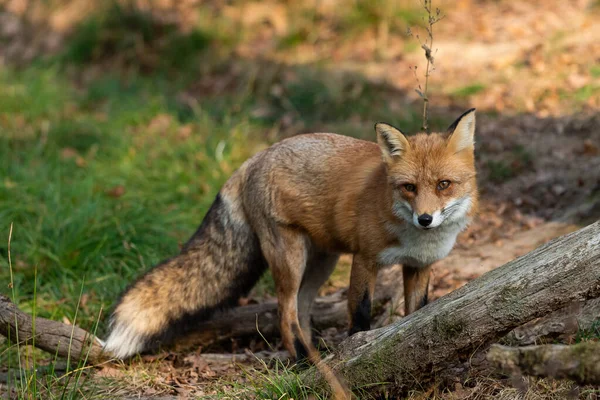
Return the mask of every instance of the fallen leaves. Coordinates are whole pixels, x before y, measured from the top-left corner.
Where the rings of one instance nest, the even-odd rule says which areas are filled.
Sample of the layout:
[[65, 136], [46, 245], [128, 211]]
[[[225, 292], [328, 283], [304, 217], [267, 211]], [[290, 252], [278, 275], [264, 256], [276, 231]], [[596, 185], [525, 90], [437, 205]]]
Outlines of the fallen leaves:
[[585, 139], [583, 142], [583, 148], [581, 152], [581, 154], [588, 156], [596, 156], [600, 154], [600, 150], [599, 146], [590, 139]]
[[95, 377], [100, 378], [104, 378], [119, 379], [124, 378], [126, 374], [124, 373], [123, 368], [118, 367], [110, 364], [106, 364], [99, 368], [95, 373]]

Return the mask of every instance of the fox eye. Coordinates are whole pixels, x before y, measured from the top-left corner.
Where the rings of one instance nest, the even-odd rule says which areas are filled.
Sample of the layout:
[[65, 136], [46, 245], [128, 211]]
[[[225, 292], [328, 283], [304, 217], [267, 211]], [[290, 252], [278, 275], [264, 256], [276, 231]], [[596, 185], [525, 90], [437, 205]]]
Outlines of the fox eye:
[[442, 190], [446, 189], [450, 186], [451, 182], [448, 180], [443, 180], [438, 183], [437, 188], [438, 190]]
[[416, 186], [413, 184], [406, 184], [405, 183], [404, 188], [407, 192], [415, 192], [416, 190]]

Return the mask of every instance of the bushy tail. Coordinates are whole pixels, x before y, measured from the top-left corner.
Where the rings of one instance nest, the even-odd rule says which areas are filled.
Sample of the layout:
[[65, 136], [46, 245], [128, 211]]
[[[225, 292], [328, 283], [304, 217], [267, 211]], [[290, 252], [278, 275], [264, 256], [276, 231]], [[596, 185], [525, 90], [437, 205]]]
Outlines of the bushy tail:
[[156, 266], [136, 281], [121, 296], [110, 319], [110, 333], [104, 348], [117, 358], [124, 358], [171, 341], [176, 337], [192, 330], [216, 310], [233, 306], [239, 298], [250, 290], [267, 267], [256, 236], [239, 211], [232, 211], [229, 201], [218, 195], [198, 230], [185, 246], [179, 255]]

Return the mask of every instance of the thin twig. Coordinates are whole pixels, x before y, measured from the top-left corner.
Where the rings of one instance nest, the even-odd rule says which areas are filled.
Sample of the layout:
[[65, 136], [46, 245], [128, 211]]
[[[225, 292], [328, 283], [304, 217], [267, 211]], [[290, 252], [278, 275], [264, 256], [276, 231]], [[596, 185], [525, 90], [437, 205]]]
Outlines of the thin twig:
[[[424, 87], [422, 90], [420, 82], [416, 73], [417, 67], [410, 67], [414, 74], [418, 85], [418, 90], [416, 90], [419, 95], [423, 100], [423, 119], [422, 130], [429, 133], [428, 116], [428, 108], [429, 104], [428, 91], [428, 80], [431, 73], [435, 69], [434, 62], [434, 58], [432, 50], [433, 46], [433, 26], [445, 17], [437, 7], [433, 12], [432, 0], [424, 0], [421, 4], [427, 14], [427, 27], [425, 28], [427, 32], [427, 38], [422, 42], [418, 34], [415, 35], [425, 53], [425, 57], [427, 61], [424, 75], [425, 79]], [[409, 27], [407, 34], [412, 37], [412, 31]]]

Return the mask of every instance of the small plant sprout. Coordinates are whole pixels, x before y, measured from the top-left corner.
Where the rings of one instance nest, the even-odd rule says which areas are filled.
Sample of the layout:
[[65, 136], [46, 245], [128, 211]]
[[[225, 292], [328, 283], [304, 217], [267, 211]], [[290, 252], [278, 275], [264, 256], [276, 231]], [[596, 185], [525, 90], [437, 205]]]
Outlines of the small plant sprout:
[[428, 116], [428, 106], [429, 102], [428, 93], [428, 80], [431, 73], [435, 70], [434, 55], [438, 50], [432, 51], [434, 38], [433, 29], [434, 25], [443, 19], [444, 17], [439, 8], [433, 9], [432, 0], [423, 0], [421, 4], [425, 11], [427, 16], [425, 27], [427, 34], [424, 41], [418, 33], [413, 33], [412, 29], [409, 27], [406, 34], [411, 37], [416, 37], [420, 44], [420, 47], [424, 50], [426, 61], [426, 66], [424, 76], [425, 77], [424, 86], [422, 86], [417, 74], [417, 66], [409, 67], [412, 71], [416, 79], [418, 88], [414, 90], [423, 100], [423, 119], [422, 130], [429, 133]]

